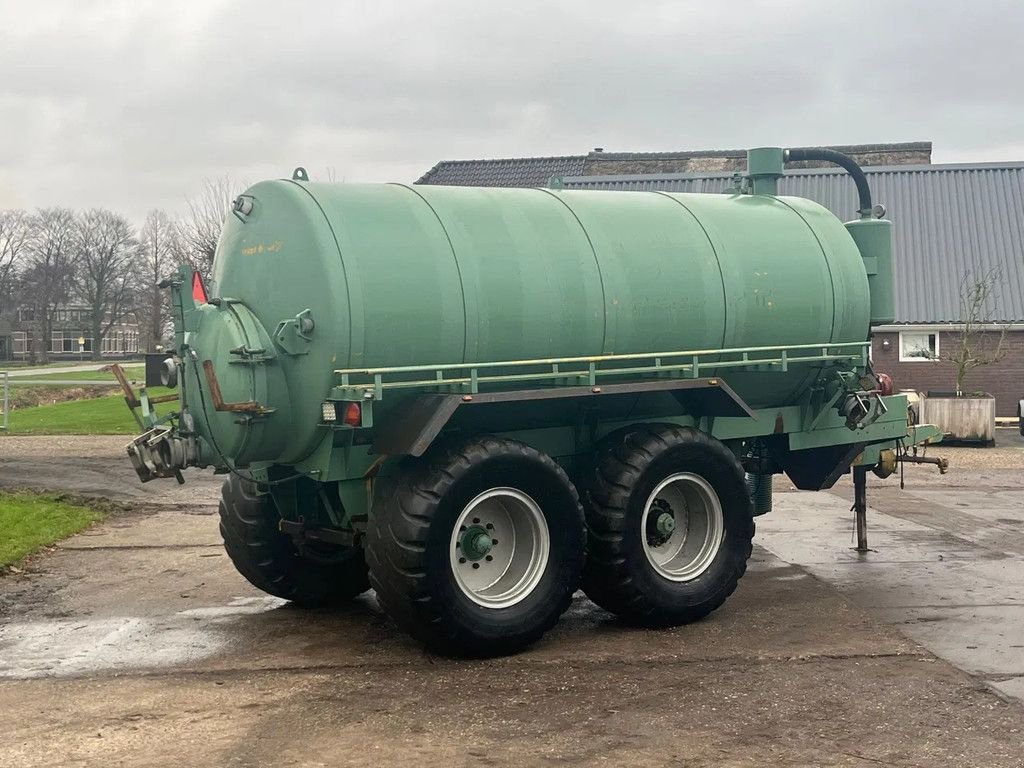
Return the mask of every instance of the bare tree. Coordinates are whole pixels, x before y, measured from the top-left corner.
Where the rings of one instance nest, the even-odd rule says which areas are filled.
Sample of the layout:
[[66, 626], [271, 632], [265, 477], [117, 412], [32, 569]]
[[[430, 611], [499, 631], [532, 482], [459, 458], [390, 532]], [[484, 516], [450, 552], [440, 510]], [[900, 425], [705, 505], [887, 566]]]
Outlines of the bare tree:
[[1008, 351], [1005, 344], [1008, 327], [1004, 325], [997, 329], [993, 329], [993, 317], [992, 298], [1001, 275], [999, 269], [992, 269], [980, 274], [966, 272], [961, 280], [960, 289], [961, 325], [951, 349], [941, 348], [937, 358], [950, 363], [954, 366], [956, 382], [956, 392], [958, 396], [963, 394], [966, 378], [970, 371], [1002, 360]]
[[39, 210], [32, 218], [31, 235], [25, 247], [25, 267], [22, 279], [24, 303], [32, 312], [38, 331], [30, 351], [30, 361], [48, 362], [50, 342], [55, 313], [58, 307], [67, 301], [72, 284], [72, 275], [76, 253], [73, 245], [75, 218], [71, 210], [63, 208], [50, 208]]
[[122, 320], [133, 308], [133, 289], [136, 284], [137, 257], [139, 253], [139, 245], [134, 228], [126, 218], [109, 210], [93, 209], [81, 215], [75, 223], [74, 247], [77, 253], [74, 284], [78, 298], [89, 307], [93, 342], [92, 357], [95, 361], [101, 359], [102, 342], [114, 324]]
[[145, 348], [151, 351], [164, 339], [169, 329], [170, 313], [169, 295], [167, 291], [158, 287], [161, 280], [169, 276], [179, 263], [180, 245], [178, 241], [179, 231], [175, 222], [162, 210], [155, 209], [149, 212], [140, 233], [141, 257], [137, 302], [139, 319]]
[[32, 234], [32, 217], [22, 210], [0, 211], [0, 316], [13, 308], [13, 295], [25, 252]]
[[202, 274], [206, 279], [210, 275], [217, 244], [232, 201], [235, 196], [233, 191], [239, 186], [226, 175], [216, 179], [207, 179], [201, 192], [187, 201], [188, 213], [179, 224], [179, 238], [180, 258]]

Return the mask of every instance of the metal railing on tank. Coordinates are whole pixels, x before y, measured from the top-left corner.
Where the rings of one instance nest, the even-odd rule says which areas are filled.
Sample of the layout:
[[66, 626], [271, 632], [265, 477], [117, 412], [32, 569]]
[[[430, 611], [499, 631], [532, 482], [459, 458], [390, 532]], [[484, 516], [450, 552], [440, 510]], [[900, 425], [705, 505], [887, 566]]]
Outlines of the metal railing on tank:
[[483, 386], [533, 383], [544, 386], [595, 386], [599, 381], [617, 377], [647, 378], [652, 377], [685, 378], [724, 375], [723, 371], [788, 371], [791, 366], [833, 366], [845, 363], [867, 367], [870, 342], [855, 342], [789, 345], [645, 353], [583, 357], [550, 358], [472, 363], [337, 369], [338, 386], [345, 394], [372, 393], [376, 400], [382, 399], [385, 390], [410, 389], [427, 389], [474, 394]]

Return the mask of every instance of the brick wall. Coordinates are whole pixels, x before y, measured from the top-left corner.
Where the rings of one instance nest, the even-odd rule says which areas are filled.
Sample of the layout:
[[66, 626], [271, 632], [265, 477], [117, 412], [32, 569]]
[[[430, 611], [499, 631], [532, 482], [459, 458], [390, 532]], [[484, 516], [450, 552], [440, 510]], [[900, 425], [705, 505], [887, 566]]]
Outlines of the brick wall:
[[[585, 162], [583, 175], [622, 175], [664, 173], [723, 173], [746, 170], [746, 153], [705, 152], [683, 153], [629, 153], [591, 152]], [[852, 148], [841, 147], [862, 166], [879, 166], [931, 164], [930, 144], [910, 147], [893, 148], [875, 147], [862, 151], [856, 151]], [[833, 167], [828, 164], [816, 161], [787, 164], [786, 168], [811, 167]]]
[[603, 158], [601, 153], [592, 153], [587, 159], [584, 169], [584, 175], [621, 175], [692, 172], [723, 173], [746, 170], [746, 156], [717, 156], [713, 157], [701, 156], [634, 156], [609, 154]]
[[[955, 389], [955, 375], [953, 365], [943, 361], [923, 361], [899, 362], [899, 334], [895, 332], [876, 333], [872, 337], [872, 355], [874, 370], [892, 375], [897, 389], [951, 391]], [[1016, 417], [1017, 402], [1024, 397], [1024, 331], [1012, 331], [1007, 334], [1008, 353], [1000, 362], [972, 370], [968, 375], [965, 384], [966, 391], [985, 391], [996, 397], [996, 416]], [[957, 334], [953, 332], [939, 332], [939, 353], [954, 349]]]

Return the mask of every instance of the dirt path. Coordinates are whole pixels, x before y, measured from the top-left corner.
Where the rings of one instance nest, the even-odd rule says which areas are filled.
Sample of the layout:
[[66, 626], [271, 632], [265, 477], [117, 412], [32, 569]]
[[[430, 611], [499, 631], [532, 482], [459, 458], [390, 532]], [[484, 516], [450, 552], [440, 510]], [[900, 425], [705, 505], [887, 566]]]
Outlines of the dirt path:
[[57, 436], [35, 437], [0, 436], [0, 487], [59, 491], [129, 503], [142, 507], [174, 508], [188, 510], [216, 505], [223, 479], [210, 471], [186, 470], [187, 483], [181, 487], [172, 479], [140, 483], [123, 448], [130, 440], [128, 436]]

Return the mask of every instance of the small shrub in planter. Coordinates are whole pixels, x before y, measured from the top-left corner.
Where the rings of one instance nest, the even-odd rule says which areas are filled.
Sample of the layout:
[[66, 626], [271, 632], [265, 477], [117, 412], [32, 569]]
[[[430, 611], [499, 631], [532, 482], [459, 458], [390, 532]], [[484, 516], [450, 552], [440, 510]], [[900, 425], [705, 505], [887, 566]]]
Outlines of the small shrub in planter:
[[990, 445], [994, 444], [995, 400], [990, 394], [983, 392], [965, 392], [965, 380], [970, 371], [1002, 360], [1008, 351], [1005, 344], [1008, 326], [999, 326], [992, 322], [993, 313], [992, 300], [1001, 274], [996, 268], [979, 275], [965, 273], [960, 284], [960, 327], [953, 344], [946, 347], [936, 359], [950, 363], [954, 368], [955, 390], [951, 392], [929, 391], [922, 405], [922, 421], [938, 425], [950, 440]]

